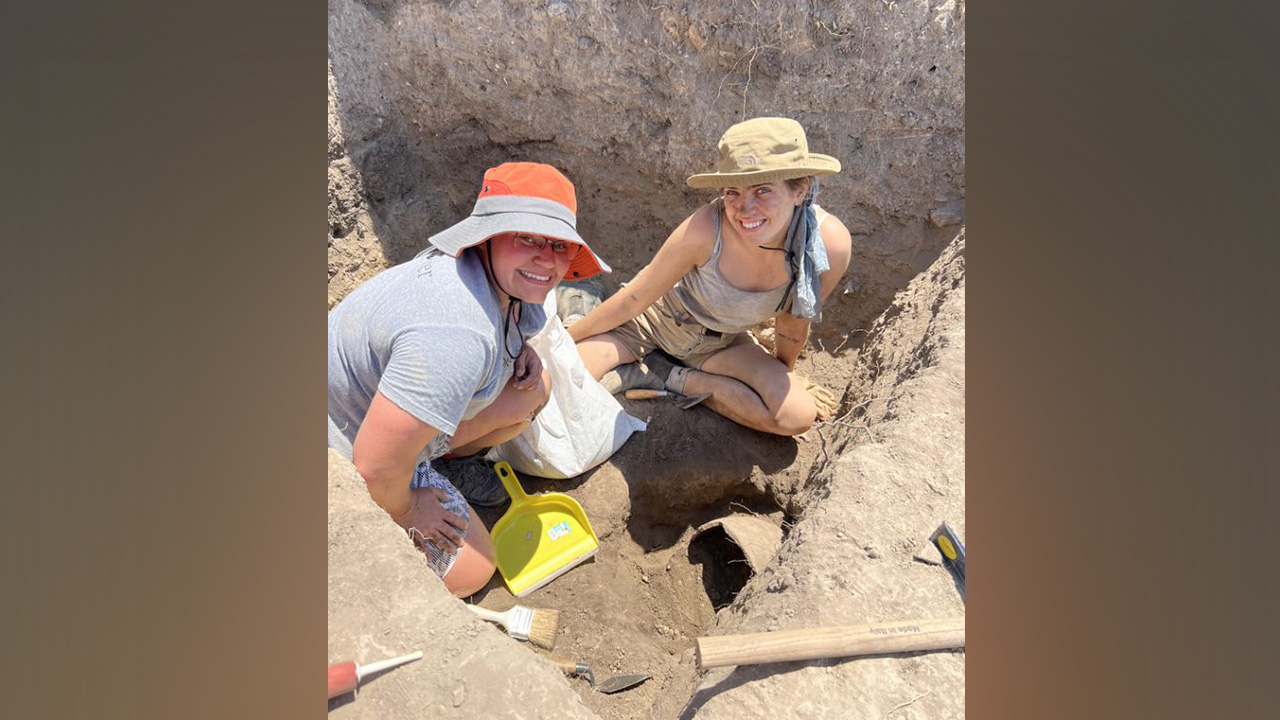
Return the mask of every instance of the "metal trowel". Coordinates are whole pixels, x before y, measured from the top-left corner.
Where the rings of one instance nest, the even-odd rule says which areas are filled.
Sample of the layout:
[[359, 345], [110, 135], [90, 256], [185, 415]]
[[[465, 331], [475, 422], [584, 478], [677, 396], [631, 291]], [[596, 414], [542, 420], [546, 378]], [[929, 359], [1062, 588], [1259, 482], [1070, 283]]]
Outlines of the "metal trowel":
[[640, 684], [651, 677], [647, 674], [627, 674], [612, 677], [593, 687], [598, 691], [606, 694], [610, 694], [625, 690]]
[[649, 674], [638, 673], [615, 676], [597, 684], [590, 667], [584, 664], [564, 661], [553, 661], [566, 675], [584, 677], [593, 689], [606, 694], [612, 694], [639, 685], [651, 677]]

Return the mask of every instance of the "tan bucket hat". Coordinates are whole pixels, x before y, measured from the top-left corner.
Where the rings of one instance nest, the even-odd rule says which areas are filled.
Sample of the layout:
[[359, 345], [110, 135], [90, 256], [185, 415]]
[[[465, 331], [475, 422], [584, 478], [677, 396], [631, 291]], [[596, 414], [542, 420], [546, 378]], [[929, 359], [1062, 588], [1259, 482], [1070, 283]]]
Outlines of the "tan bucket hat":
[[804, 128], [796, 121], [788, 118], [765, 118], [752, 119], [733, 125], [724, 133], [719, 142], [719, 159], [714, 172], [692, 175], [687, 180], [687, 185], [696, 188], [716, 188], [745, 186], [805, 177], [827, 175], [839, 172], [841, 167], [840, 161], [830, 156], [809, 152]]

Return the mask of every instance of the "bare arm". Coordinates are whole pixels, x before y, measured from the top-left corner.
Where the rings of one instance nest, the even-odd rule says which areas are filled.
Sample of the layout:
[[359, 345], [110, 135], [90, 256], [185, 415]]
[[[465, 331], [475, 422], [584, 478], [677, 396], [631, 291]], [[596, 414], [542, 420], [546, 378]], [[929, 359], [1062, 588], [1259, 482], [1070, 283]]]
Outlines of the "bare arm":
[[455, 547], [462, 541], [455, 528], [465, 528], [466, 520], [444, 510], [437, 492], [411, 491], [409, 486], [419, 455], [424, 447], [440, 433], [437, 429], [409, 414], [378, 392], [371, 403], [353, 444], [353, 464], [366, 483], [371, 497], [400, 525], [407, 529], [415, 527], [443, 548], [451, 541]]
[[696, 266], [706, 262], [710, 255], [714, 242], [711, 220], [715, 206], [708, 205], [691, 215], [673, 231], [650, 263], [638, 273], [629, 284], [567, 329], [575, 342], [609, 331], [637, 316], [655, 302], [681, 278]]
[[774, 334], [775, 342], [775, 356], [786, 365], [788, 371], [794, 371], [799, 354], [807, 339], [811, 322], [788, 313], [780, 313], [775, 320]]
[[[821, 235], [828, 257], [829, 269], [821, 275], [820, 290], [824, 303], [831, 295], [847, 269], [851, 254], [851, 235], [837, 217], [829, 216], [822, 224]], [[800, 352], [806, 343], [811, 324], [809, 320], [800, 318], [788, 313], [781, 313], [775, 319], [775, 356], [786, 365], [789, 371], [793, 371]]]

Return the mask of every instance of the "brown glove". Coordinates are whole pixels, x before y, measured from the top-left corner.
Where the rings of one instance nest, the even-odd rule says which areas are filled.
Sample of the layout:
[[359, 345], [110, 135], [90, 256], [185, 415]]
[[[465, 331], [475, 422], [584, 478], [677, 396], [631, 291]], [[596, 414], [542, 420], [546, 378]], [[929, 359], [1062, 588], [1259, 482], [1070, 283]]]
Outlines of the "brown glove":
[[814, 400], [817, 407], [817, 420], [825, 421], [834, 416], [839, 406], [839, 400], [829, 389], [802, 376], [796, 375], [801, 384]]

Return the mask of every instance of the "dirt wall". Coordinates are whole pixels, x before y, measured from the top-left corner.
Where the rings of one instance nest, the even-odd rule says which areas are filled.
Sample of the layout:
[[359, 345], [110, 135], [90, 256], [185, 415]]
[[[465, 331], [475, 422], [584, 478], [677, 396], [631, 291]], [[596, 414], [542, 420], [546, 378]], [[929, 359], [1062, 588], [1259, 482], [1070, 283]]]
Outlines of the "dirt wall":
[[[713, 164], [716, 140], [729, 125], [748, 117], [785, 114], [805, 124], [812, 149], [839, 157], [845, 171], [823, 181], [819, 202], [842, 218], [854, 234], [854, 256], [843, 293], [828, 306], [828, 334], [866, 327], [897, 291], [935, 259], [964, 217], [964, 3], [955, 0], [915, 2], [755, 0], [751, 5], [676, 1], [653, 4], [599, 0], [406, 2], [330, 0], [330, 304], [356, 284], [346, 279], [368, 271], [362, 263], [399, 263], [422, 248], [426, 237], [469, 213], [483, 169], [509, 159], [533, 159], [560, 166], [578, 184], [581, 230], [615, 268], [614, 285], [640, 270], [675, 225], [712, 194], [686, 188], [684, 178]], [[353, 237], [350, 218], [333, 216], [334, 196], [347, 207], [363, 201], [371, 219]], [[334, 247], [345, 255], [333, 264]]]
[[332, 307], [362, 282], [389, 264], [380, 237], [389, 237], [391, 232], [382, 226], [375, 227], [375, 219], [370, 213], [361, 173], [348, 152], [342, 125], [337, 109], [333, 76], [331, 71], [328, 77], [328, 230], [328, 308]]

